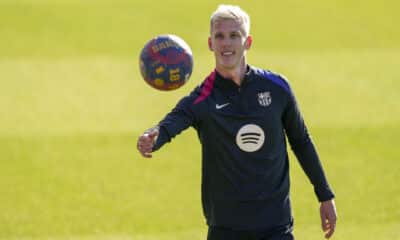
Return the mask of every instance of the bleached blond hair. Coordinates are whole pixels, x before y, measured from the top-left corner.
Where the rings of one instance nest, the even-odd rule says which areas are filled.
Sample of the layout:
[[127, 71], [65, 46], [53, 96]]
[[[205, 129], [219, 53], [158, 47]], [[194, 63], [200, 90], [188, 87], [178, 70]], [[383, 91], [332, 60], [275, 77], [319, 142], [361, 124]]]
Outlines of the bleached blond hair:
[[244, 34], [246, 38], [249, 34], [250, 32], [250, 18], [248, 14], [238, 6], [221, 4], [211, 16], [210, 23], [210, 30], [212, 33], [213, 23], [220, 20], [232, 20], [236, 21], [241, 24], [241, 30], [243, 34]]

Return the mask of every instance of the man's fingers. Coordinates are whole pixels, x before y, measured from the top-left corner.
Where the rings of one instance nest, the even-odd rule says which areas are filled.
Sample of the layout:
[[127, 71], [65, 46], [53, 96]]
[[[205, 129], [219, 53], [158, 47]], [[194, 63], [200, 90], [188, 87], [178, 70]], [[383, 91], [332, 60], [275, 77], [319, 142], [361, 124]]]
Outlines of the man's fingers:
[[150, 158], [152, 157], [152, 153], [155, 142], [159, 134], [159, 128], [157, 127], [155, 127], [148, 130], [142, 135], [138, 138], [137, 144], [137, 148], [143, 157]]
[[142, 153], [142, 157], [143, 156], [147, 158], [152, 158], [152, 156], [151, 152], [146, 152]]
[[328, 225], [329, 223], [328, 230], [330, 230], [326, 233], [325, 237], [327, 238], [330, 238], [333, 234], [335, 230], [336, 226], [336, 216], [330, 215], [328, 217]]
[[329, 215], [327, 217], [325, 220], [323, 229], [326, 234], [325, 233], [325, 238], [329, 239], [333, 234], [335, 230], [336, 226], [336, 216], [327, 214]]
[[151, 131], [153, 132], [145, 133], [144, 136], [146, 137], [153, 143], [158, 135], [160, 133], [157, 131]]
[[331, 232], [331, 229], [329, 232], [325, 234], [325, 238], [328, 239], [332, 236], [333, 232]]
[[325, 234], [325, 238], [330, 238], [333, 234], [335, 230], [336, 226], [336, 210], [334, 200], [330, 200], [321, 203], [320, 212], [321, 222], [322, 228]]
[[327, 229], [327, 220], [325, 215], [324, 212], [321, 211], [320, 215], [321, 221], [321, 225], [322, 229], [324, 232], [327, 231], [328, 227]]
[[152, 152], [152, 148], [150, 147], [145, 147], [139, 146], [138, 149], [141, 153], [148, 153]]
[[137, 148], [141, 154], [145, 157], [151, 157], [152, 148], [152, 144], [151, 144], [147, 142], [140, 142], [139, 140], [137, 147]]
[[322, 224], [322, 229], [324, 232], [328, 230], [328, 224], [324, 222]]
[[137, 145], [139, 147], [152, 148], [154, 144], [154, 139], [157, 134], [156, 135], [152, 134], [147, 134], [147, 133], [139, 137]]
[[153, 143], [148, 141], [139, 141], [138, 144], [138, 148], [150, 148], [150, 150], [153, 146]]
[[138, 144], [137, 149], [138, 149], [142, 156], [147, 157], [145, 158], [152, 157], [151, 153], [152, 151], [152, 150], [151, 146], [144, 146], [139, 143]]
[[142, 156], [147, 158], [151, 158], [152, 156], [151, 154], [154, 143], [154, 137], [158, 134], [148, 134], [146, 133], [139, 137], [137, 144], [137, 148], [142, 155]]
[[327, 239], [331, 237], [333, 234], [335, 230], [335, 229], [334, 225], [330, 225], [328, 230], [326, 234], [325, 233], [325, 238], [327, 238]]
[[143, 143], [141, 144], [146, 143], [152, 143], [154, 138], [155, 137], [150, 137], [150, 134], [145, 133], [145, 135], [144, 133], [141, 137], [140, 135], [138, 142]]
[[140, 152], [143, 157], [148, 158], [152, 158], [152, 154], [149, 152]]

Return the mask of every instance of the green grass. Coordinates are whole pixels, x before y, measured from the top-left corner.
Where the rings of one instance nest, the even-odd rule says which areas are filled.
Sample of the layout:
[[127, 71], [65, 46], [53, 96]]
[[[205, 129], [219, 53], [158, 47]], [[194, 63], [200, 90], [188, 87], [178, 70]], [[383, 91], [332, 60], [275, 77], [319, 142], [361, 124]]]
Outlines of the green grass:
[[[190, 129], [159, 151], [150, 160], [141, 158], [135, 148], [136, 139], [142, 131], [156, 123], [173, 107], [176, 102], [202, 80], [213, 67], [213, 59], [206, 46], [209, 16], [217, 4], [210, 2], [165, 1], [168, 7], [157, 8], [145, 1], [98, 1], [0, 0], [0, 239], [23, 240], [93, 240], [140, 240], [205, 239], [206, 229], [200, 204], [200, 148], [195, 132]], [[400, 172], [398, 141], [400, 133], [400, 89], [398, 65], [400, 61], [400, 33], [397, 29], [399, 3], [392, 1], [359, 2], [354, 0], [329, 3], [315, 1], [301, 2], [292, 0], [281, 2], [254, 1], [240, 4], [252, 15], [254, 44], [248, 55], [251, 64], [281, 72], [289, 78], [317, 146], [331, 184], [336, 192], [339, 221], [334, 239], [400, 239], [400, 189], [396, 183]], [[170, 31], [183, 37], [193, 48], [195, 66], [192, 78], [182, 89], [169, 93], [154, 91], [141, 80], [137, 60], [141, 48], [151, 36]], [[316, 198], [309, 182], [292, 155], [291, 162], [292, 197], [295, 220], [295, 234], [298, 239], [322, 239]]]

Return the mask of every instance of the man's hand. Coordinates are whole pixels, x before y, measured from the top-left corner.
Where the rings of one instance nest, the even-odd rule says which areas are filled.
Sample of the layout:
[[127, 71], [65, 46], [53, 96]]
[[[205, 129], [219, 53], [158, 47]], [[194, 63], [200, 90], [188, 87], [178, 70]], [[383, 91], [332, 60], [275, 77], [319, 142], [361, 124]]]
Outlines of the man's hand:
[[155, 127], [148, 130], [142, 135], [139, 138], [137, 142], [137, 147], [138, 151], [142, 154], [143, 157], [150, 158], [152, 157], [151, 152], [157, 138], [159, 134], [159, 128], [157, 127]]
[[335, 203], [333, 199], [327, 201], [321, 202], [320, 209], [320, 214], [322, 226], [322, 228], [325, 233], [325, 238], [330, 238], [333, 234], [335, 230], [337, 217]]

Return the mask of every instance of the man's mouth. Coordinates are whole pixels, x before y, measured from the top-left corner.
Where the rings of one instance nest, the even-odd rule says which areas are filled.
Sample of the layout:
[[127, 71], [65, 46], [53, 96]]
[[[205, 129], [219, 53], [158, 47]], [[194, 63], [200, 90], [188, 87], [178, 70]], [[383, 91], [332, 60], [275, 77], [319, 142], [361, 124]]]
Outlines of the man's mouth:
[[221, 55], [224, 56], [230, 56], [234, 54], [234, 52], [232, 51], [224, 51], [226, 52], [222, 52]]

